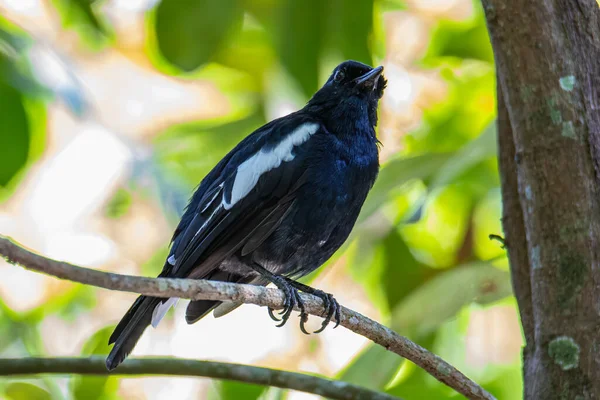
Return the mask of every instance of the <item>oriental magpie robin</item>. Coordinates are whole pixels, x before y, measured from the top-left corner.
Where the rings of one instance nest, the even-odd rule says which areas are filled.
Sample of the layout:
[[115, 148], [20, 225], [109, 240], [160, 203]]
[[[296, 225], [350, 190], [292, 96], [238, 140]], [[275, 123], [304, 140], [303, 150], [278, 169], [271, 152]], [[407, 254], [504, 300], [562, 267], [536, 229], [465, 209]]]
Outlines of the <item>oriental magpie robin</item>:
[[[286, 299], [279, 326], [284, 325], [296, 305], [301, 311], [300, 329], [305, 333], [306, 313], [297, 291], [301, 291], [321, 297], [328, 312], [318, 333], [334, 318], [339, 325], [339, 305], [332, 295], [299, 283], [294, 280], [315, 270], [331, 257], [349, 236], [368, 193], [378, 174], [378, 141], [375, 134], [378, 104], [386, 84], [381, 67], [373, 68], [355, 61], [347, 61], [337, 66], [326, 83], [309, 101], [303, 109], [268, 123], [248, 136], [226, 155], [202, 181], [193, 195], [173, 236], [170, 252], [159, 277], [203, 279], [261, 285], [274, 284], [285, 293]], [[126, 313], [108, 341], [115, 344], [105, 362], [109, 370], [116, 368], [132, 350], [147, 326], [157, 324], [176, 300], [140, 296]], [[221, 304], [217, 301], [201, 300], [189, 302], [186, 313], [187, 323], [194, 323]], [[279, 320], [269, 309], [272, 318]]]

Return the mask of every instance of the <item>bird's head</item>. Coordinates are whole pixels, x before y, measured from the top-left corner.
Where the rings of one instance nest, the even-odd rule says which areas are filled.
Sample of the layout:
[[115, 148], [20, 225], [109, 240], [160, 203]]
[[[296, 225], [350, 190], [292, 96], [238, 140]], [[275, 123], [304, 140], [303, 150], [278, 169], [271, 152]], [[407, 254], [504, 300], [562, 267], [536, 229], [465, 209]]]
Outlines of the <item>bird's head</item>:
[[339, 114], [358, 119], [359, 115], [351, 115], [357, 112], [368, 116], [372, 127], [377, 125], [377, 111], [378, 101], [382, 97], [387, 82], [382, 74], [383, 70], [382, 66], [374, 68], [362, 63], [349, 60], [338, 65], [322, 88], [309, 100], [308, 107], [320, 108], [329, 110], [335, 114]]

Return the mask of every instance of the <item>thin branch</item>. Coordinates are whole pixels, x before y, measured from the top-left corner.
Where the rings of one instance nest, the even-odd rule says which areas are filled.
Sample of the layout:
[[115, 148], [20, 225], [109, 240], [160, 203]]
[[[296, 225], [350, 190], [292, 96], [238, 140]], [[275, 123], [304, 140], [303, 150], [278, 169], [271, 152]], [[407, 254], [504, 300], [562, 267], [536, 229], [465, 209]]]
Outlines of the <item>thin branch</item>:
[[96, 357], [90, 358], [44, 358], [0, 359], [0, 375], [19, 376], [37, 374], [70, 374], [93, 375], [143, 375], [196, 376], [236, 381], [295, 390], [315, 394], [337, 400], [355, 400], [362, 399], [385, 400], [399, 400], [398, 398], [384, 393], [380, 393], [344, 382], [331, 380], [315, 376], [260, 367], [228, 363], [179, 359], [151, 358], [129, 358], [113, 372], [108, 372], [103, 359]]
[[[276, 309], [281, 309], [284, 301], [283, 293], [279, 290], [257, 286], [214, 281], [183, 279], [149, 278], [132, 276], [103, 272], [52, 260], [33, 253], [13, 243], [8, 238], [0, 237], [0, 254], [12, 263], [18, 264], [28, 269], [64, 279], [107, 289], [137, 293], [162, 298], [175, 297], [196, 300], [208, 300], [231, 301], [267, 306]], [[425, 370], [436, 379], [452, 388], [469, 399], [478, 400], [492, 400], [494, 397], [451, 365], [432, 353], [386, 327], [354, 311], [341, 307], [341, 325], [354, 332], [411, 361]], [[324, 316], [323, 302], [316, 297], [301, 293], [306, 310], [311, 315]]]

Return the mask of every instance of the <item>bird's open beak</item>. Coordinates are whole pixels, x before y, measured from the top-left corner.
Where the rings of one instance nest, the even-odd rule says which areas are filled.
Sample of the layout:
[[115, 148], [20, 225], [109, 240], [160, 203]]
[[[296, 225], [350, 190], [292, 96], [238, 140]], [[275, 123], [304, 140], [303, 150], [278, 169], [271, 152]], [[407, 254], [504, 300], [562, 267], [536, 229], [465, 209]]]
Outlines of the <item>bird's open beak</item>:
[[383, 73], [383, 66], [379, 66], [374, 68], [365, 74], [356, 79], [356, 87], [364, 89], [371, 89], [371, 90], [376, 88], [379, 76]]

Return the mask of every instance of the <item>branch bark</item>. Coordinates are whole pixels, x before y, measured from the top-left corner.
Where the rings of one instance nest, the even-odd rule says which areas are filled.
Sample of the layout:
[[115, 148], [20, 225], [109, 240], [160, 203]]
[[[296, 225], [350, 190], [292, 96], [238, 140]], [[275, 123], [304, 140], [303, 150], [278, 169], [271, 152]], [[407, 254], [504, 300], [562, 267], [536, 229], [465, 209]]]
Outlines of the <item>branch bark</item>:
[[[527, 241], [522, 209], [519, 195], [517, 170], [515, 160], [515, 147], [512, 128], [504, 99], [502, 88], [498, 84], [497, 89], [497, 104], [498, 112], [497, 123], [499, 160], [499, 167], [502, 172], [501, 181], [503, 212], [502, 222], [505, 235], [505, 242], [510, 263], [513, 291], [518, 303], [525, 341], [525, 346], [522, 352], [524, 365], [527, 365], [535, 345], [535, 317], [532, 300], [532, 292], [530, 271], [528, 257]], [[532, 379], [525, 369], [523, 376], [524, 382]], [[526, 390], [531, 387], [526, 385]]]
[[[13, 243], [8, 238], [0, 237], [0, 255], [4, 256], [9, 262], [21, 265], [27, 269], [80, 283], [108, 289], [137, 293], [157, 297], [176, 297], [197, 300], [209, 300], [232, 301], [270, 307], [274, 309], [282, 308], [284, 297], [280, 290], [256, 286], [203, 280], [152, 278], [139, 277], [103, 272], [77, 266], [49, 259], [33, 253]], [[495, 398], [455, 368], [437, 356], [388, 328], [354, 311], [341, 306], [341, 325], [352, 331], [413, 362], [438, 380], [471, 400], [490, 400]], [[301, 293], [306, 310], [311, 315], [324, 316], [323, 302], [314, 296]]]
[[600, 315], [600, 109], [600, 8], [595, 0], [482, 0], [492, 43], [498, 72], [500, 161], [505, 215], [504, 224], [515, 288], [527, 343], [524, 353], [525, 399], [600, 399], [600, 360], [598, 356]]
[[0, 359], [0, 375], [7, 376], [20, 376], [36, 374], [70, 374], [93, 375], [123, 375], [127, 376], [140, 375], [194, 376], [236, 381], [295, 390], [315, 394], [337, 400], [357, 400], [362, 399], [385, 400], [399, 400], [399, 398], [383, 393], [377, 392], [344, 382], [331, 380], [315, 376], [246, 365], [226, 363], [180, 359], [148, 358], [132, 358], [125, 361], [119, 368], [112, 372], [107, 371], [103, 359], [96, 357], [90, 358], [42, 358]]

